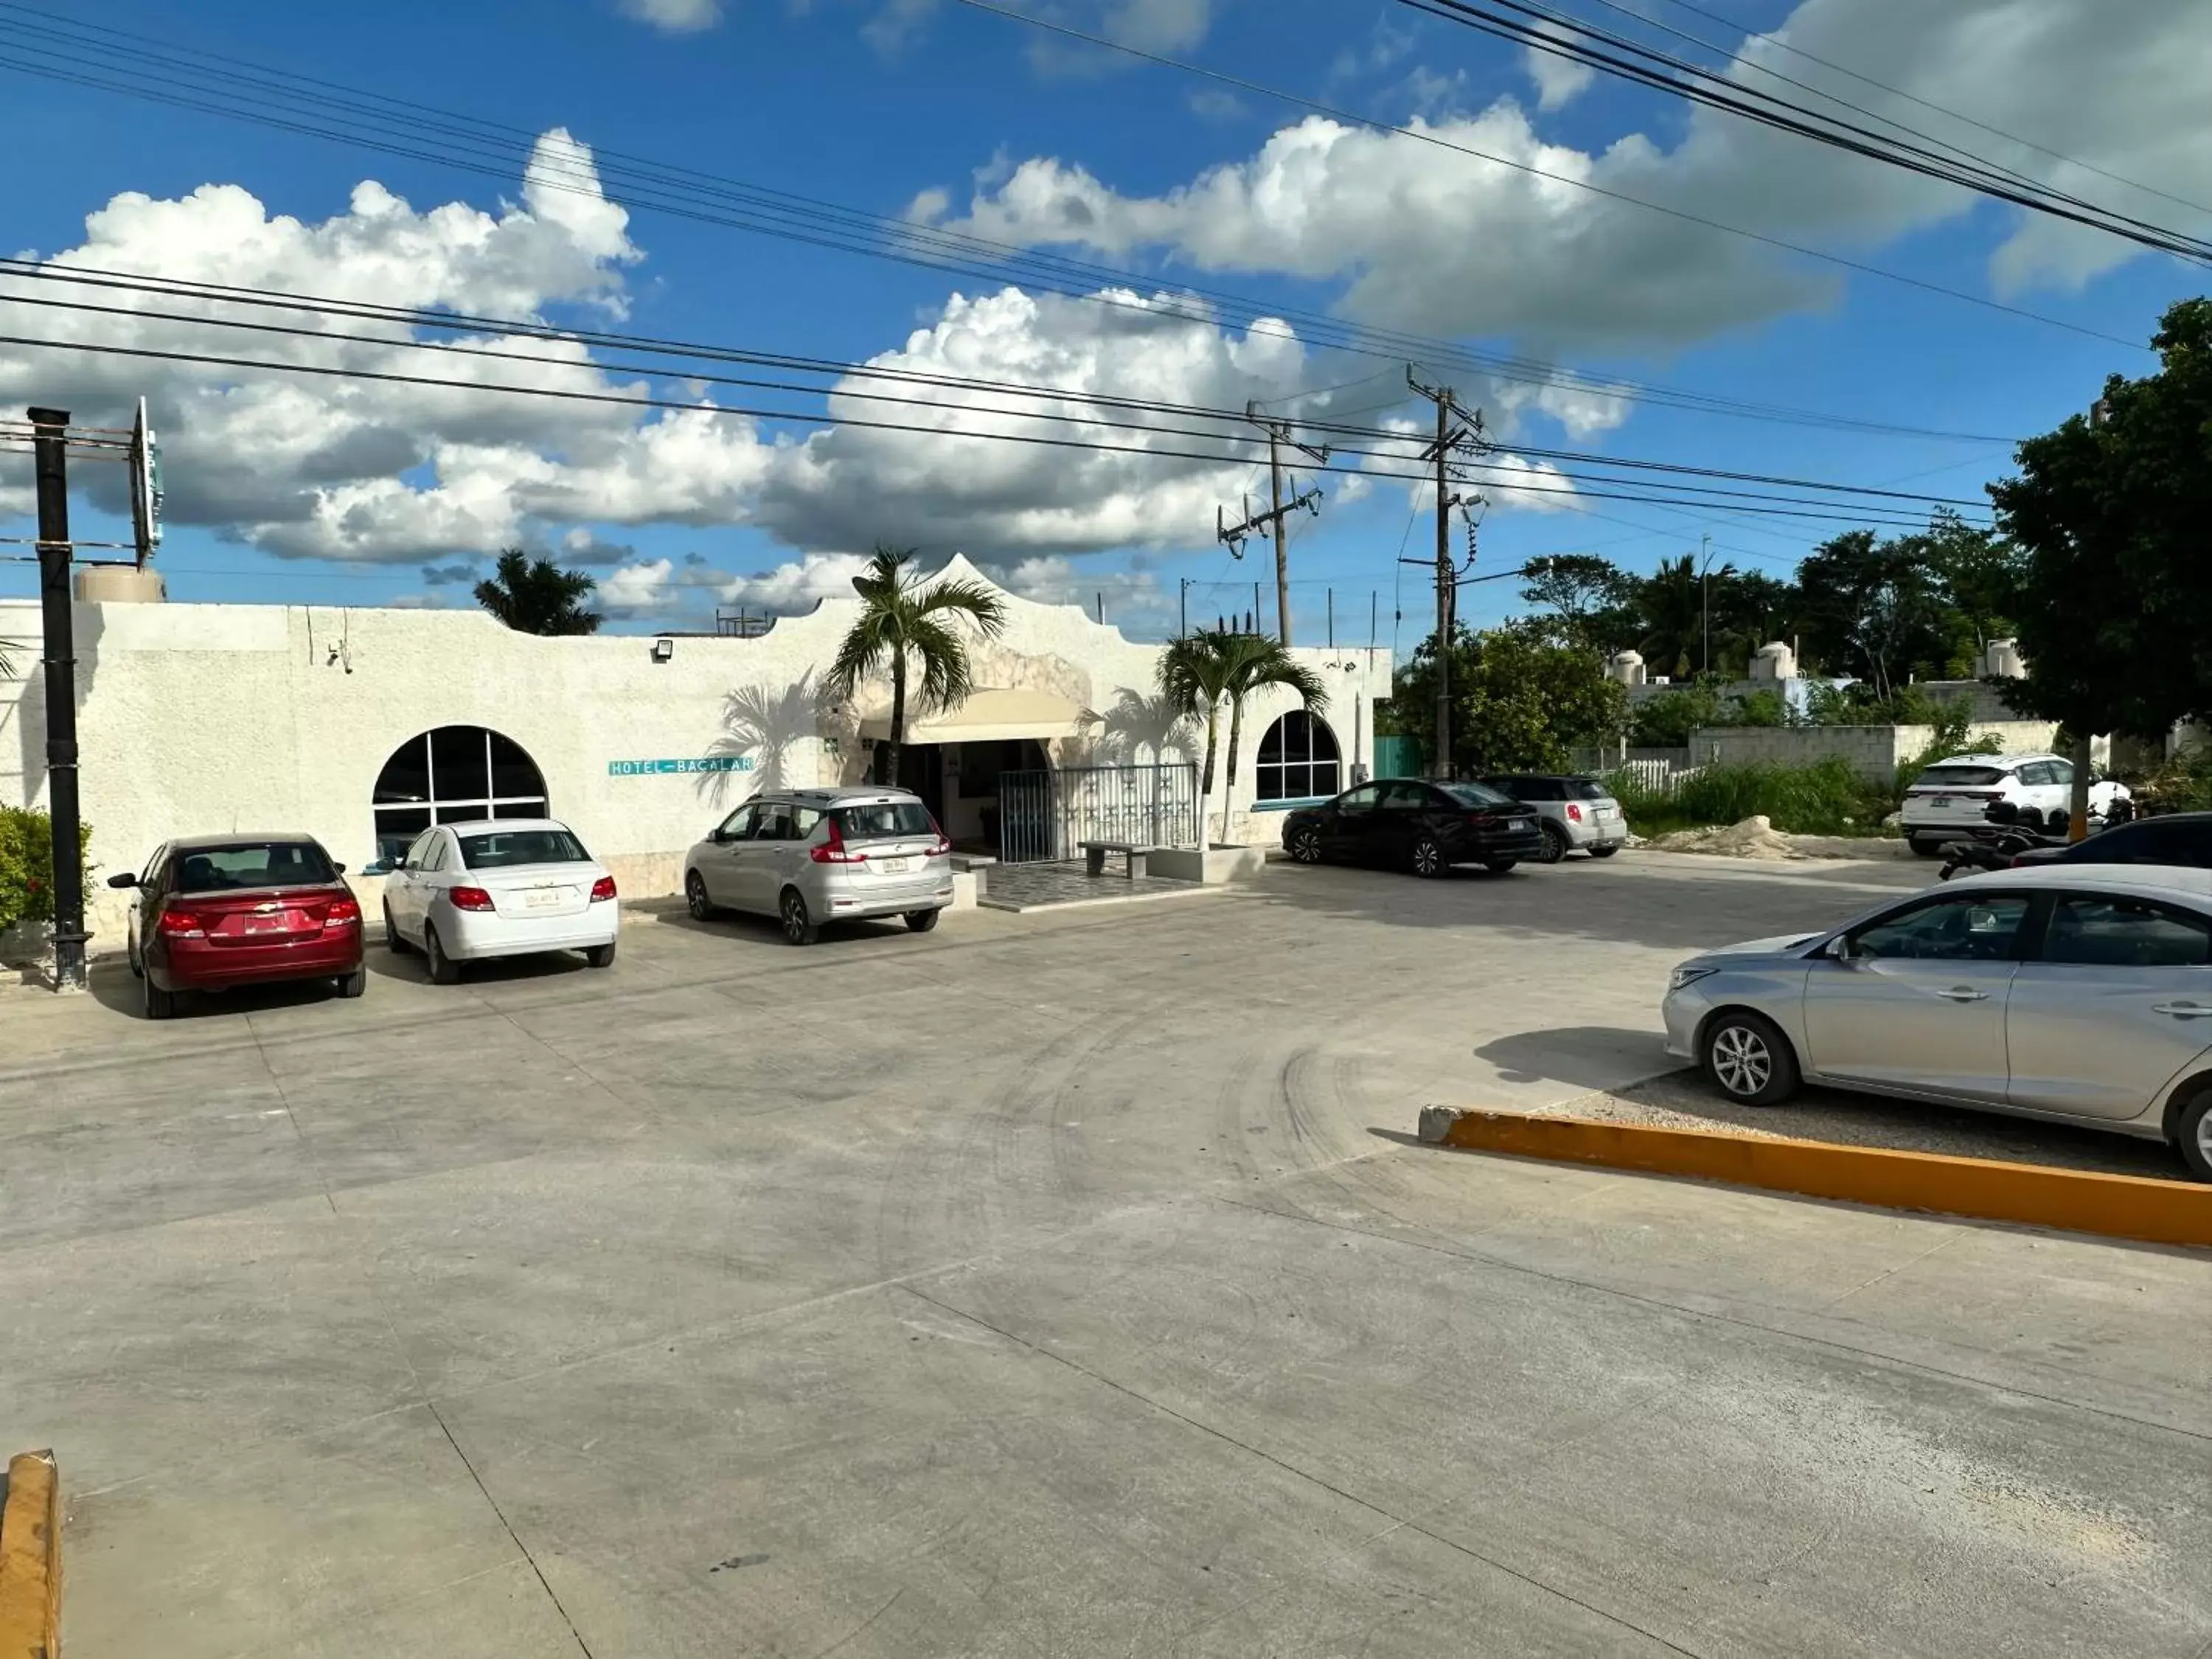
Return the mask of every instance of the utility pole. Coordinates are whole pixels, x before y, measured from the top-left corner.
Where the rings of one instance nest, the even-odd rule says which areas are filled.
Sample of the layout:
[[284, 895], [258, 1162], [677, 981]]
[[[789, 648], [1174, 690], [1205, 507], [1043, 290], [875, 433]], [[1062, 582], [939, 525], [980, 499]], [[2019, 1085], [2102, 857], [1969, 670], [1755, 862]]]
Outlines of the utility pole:
[[1178, 637], [1188, 637], [1188, 592], [1191, 580], [1187, 577], [1179, 578], [1179, 629]]
[[34, 456], [50, 813], [57, 989], [82, 989], [86, 983], [84, 905], [75, 690], [71, 566], [73, 553], [69, 526], [66, 475], [67, 411], [33, 408], [27, 412], [34, 429]]
[[[1449, 780], [1453, 775], [1451, 738], [1449, 654], [1455, 623], [1456, 586], [1462, 574], [1455, 569], [1450, 549], [1449, 520], [1451, 507], [1462, 504], [1463, 498], [1450, 489], [1449, 461], [1455, 452], [1481, 448], [1482, 420], [1479, 411], [1467, 417], [1466, 424], [1455, 426], [1455, 417], [1464, 414], [1450, 386], [1425, 386], [1407, 369], [1409, 389], [1435, 404], [1436, 437], [1419, 459], [1434, 463], [1436, 498], [1434, 574], [1437, 586], [1437, 635], [1435, 658], [1437, 669], [1435, 775]], [[1473, 563], [1474, 520], [1469, 517], [1470, 570]], [[1473, 495], [1463, 499], [1468, 506], [1480, 501], [1480, 496]]]
[[1276, 557], [1279, 635], [1280, 643], [1286, 647], [1291, 644], [1291, 627], [1287, 568], [1286, 516], [1283, 501], [1280, 447], [1289, 442], [1318, 464], [1326, 465], [1331, 453], [1328, 447], [1309, 446], [1293, 438], [1289, 421], [1259, 415], [1256, 403], [1248, 401], [1246, 419], [1264, 428], [1267, 434], [1271, 483], [1271, 514]]
[[1700, 586], [1703, 641], [1703, 673], [1711, 673], [1711, 639], [1709, 582], [1710, 561], [1711, 556], [1710, 533], [1701, 535]]

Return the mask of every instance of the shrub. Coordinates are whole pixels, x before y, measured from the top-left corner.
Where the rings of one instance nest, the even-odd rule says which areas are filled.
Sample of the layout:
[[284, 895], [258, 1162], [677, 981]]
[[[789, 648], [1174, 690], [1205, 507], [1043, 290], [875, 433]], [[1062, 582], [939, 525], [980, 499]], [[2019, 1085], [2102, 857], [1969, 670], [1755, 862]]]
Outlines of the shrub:
[[1631, 774], [1615, 774], [1609, 781], [1634, 830], [1646, 836], [1686, 827], [1734, 823], [1753, 816], [1765, 815], [1777, 830], [1796, 834], [1876, 834], [1890, 807], [1885, 792], [1860, 780], [1844, 760], [1832, 757], [1800, 767], [1766, 763], [1707, 766], [1681, 779], [1672, 795], [1643, 788]]
[[[24, 923], [50, 921], [52, 915], [53, 893], [51, 820], [46, 811], [0, 806], [0, 932]], [[90, 826], [82, 827], [80, 850], [89, 844]]]

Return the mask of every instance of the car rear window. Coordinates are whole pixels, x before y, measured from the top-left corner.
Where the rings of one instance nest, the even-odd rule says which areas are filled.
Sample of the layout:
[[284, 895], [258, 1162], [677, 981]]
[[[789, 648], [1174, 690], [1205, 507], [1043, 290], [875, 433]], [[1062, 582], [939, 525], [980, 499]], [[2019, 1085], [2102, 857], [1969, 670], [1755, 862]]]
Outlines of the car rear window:
[[312, 842], [274, 841], [240, 842], [190, 849], [178, 854], [177, 892], [204, 893], [333, 883], [338, 876], [322, 848]]
[[1601, 781], [1593, 778], [1570, 778], [1563, 781], [1566, 799], [1588, 801], [1609, 799], [1608, 792]]
[[1480, 783], [1460, 782], [1441, 786], [1448, 795], [1463, 805], [1480, 808], [1510, 807], [1519, 804], [1511, 797]]
[[1921, 774], [1918, 783], [1922, 786], [1978, 787], [2001, 783], [2008, 775], [2002, 769], [1984, 765], [1963, 765], [1939, 764], [1929, 767]]
[[588, 854], [572, 832], [562, 828], [486, 831], [458, 836], [465, 866], [472, 870], [494, 870], [541, 864], [590, 861]]
[[844, 806], [835, 810], [833, 816], [843, 841], [850, 842], [933, 836], [937, 832], [927, 809], [917, 800]]

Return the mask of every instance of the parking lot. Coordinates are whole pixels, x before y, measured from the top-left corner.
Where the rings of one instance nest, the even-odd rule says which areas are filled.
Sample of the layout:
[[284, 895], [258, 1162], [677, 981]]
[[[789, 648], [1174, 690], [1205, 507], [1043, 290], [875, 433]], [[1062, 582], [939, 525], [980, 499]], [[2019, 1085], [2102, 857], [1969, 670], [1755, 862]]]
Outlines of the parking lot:
[[68, 1491], [69, 1656], [671, 1655], [2118, 1653], [2200, 1659], [2212, 1643], [2212, 1262], [2206, 1256], [1427, 1149], [1411, 1143], [1422, 1104], [1555, 1104], [1663, 1072], [1656, 1004], [1668, 967], [1697, 947], [1833, 921], [1925, 878], [1918, 866], [1773, 866], [1634, 854], [1432, 884], [1381, 872], [1273, 866], [1253, 888], [1056, 914], [952, 913], [933, 935], [858, 926], [793, 951], [763, 922], [635, 915], [614, 969], [507, 963], [448, 988], [378, 949], [364, 1000], [269, 990], [161, 1025], [138, 1019], [119, 966], [82, 999], [0, 993], [0, 1451], [53, 1445]]

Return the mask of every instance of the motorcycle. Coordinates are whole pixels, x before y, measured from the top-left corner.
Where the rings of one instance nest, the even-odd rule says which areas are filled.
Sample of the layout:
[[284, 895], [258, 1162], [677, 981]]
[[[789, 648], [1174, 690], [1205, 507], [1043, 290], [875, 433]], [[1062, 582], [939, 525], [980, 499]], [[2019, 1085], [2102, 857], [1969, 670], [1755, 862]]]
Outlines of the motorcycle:
[[[2071, 840], [2065, 833], [2051, 834], [2023, 828], [2017, 823], [2019, 809], [2013, 802], [1993, 802], [1984, 812], [1990, 827], [1972, 830], [1972, 839], [1950, 843], [1939, 878], [1947, 881], [1964, 871], [1995, 871], [2010, 868], [2018, 854], [2034, 848], [2063, 847]], [[2112, 800], [2103, 813], [2092, 813], [2091, 831], [2129, 820], [2134, 816], [2131, 801], [2124, 794]]]

